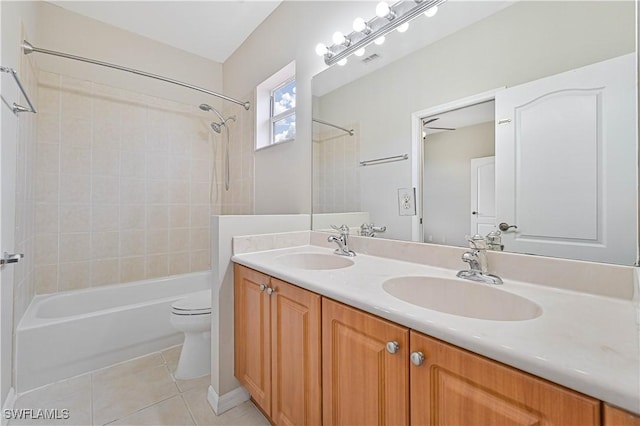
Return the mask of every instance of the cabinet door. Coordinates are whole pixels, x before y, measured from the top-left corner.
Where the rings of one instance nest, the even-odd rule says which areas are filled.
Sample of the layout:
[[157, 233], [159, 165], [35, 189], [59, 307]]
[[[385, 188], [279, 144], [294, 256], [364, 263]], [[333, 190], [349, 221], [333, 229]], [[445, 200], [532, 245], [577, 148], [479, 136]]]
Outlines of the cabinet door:
[[271, 296], [272, 380], [272, 402], [271, 417], [276, 425], [321, 425], [321, 329], [321, 296], [284, 282], [271, 278], [271, 287], [274, 291]]
[[242, 383], [252, 396], [254, 400], [266, 414], [270, 414], [271, 398], [271, 367], [269, 295], [259, 286], [263, 285], [265, 289], [269, 284], [269, 276], [263, 274], [235, 263], [234, 268], [234, 284], [235, 356], [235, 376]]
[[411, 352], [423, 352], [425, 359], [421, 366], [411, 365], [411, 425], [444, 425], [448, 426], [497, 425], [575, 425], [586, 426], [600, 424], [600, 403], [596, 400], [566, 389], [512, 368], [412, 331], [411, 336]]
[[640, 426], [640, 416], [635, 415], [625, 411], [618, 409], [607, 404], [604, 404], [604, 417], [603, 426]]
[[[407, 425], [409, 420], [408, 391], [408, 329], [330, 300], [323, 298], [322, 324], [323, 364], [323, 425]], [[394, 354], [387, 352], [387, 342], [398, 342], [398, 351]]]

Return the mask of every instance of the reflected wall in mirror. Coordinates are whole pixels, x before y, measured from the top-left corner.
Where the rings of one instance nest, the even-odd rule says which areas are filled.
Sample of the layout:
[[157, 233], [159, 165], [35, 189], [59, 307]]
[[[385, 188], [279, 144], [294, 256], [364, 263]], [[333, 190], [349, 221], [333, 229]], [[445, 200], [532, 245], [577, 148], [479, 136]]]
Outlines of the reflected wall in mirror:
[[[471, 158], [489, 160], [494, 157], [500, 171], [506, 154], [495, 148], [496, 134], [508, 127], [495, 124], [503, 117], [465, 121], [449, 117], [444, 106], [489, 93], [486, 102], [508, 90], [564, 73], [569, 76], [586, 66], [635, 53], [635, 7], [632, 1], [474, 2], [457, 1], [444, 3], [434, 19], [416, 18], [408, 32], [387, 37], [387, 49], [403, 43], [403, 37], [411, 37], [412, 31], [427, 44], [400, 58], [368, 47], [367, 56], [378, 52], [381, 63], [351, 60], [345, 67], [331, 67], [313, 78], [314, 117], [355, 131], [353, 137], [322, 124], [314, 123], [313, 197], [314, 229], [325, 229], [328, 222], [338, 224], [351, 217], [350, 227], [360, 227], [360, 219], [387, 228], [375, 237], [467, 246], [464, 236], [472, 233], [474, 211], [479, 209], [471, 206]], [[544, 175], [548, 162], [539, 162], [542, 154], [564, 168], [562, 175], [547, 179], [548, 193], [542, 198], [522, 191], [519, 197], [529, 199], [529, 217], [547, 211], [549, 227], [535, 233], [513, 228], [503, 234], [507, 251], [625, 264], [636, 263], [638, 247], [637, 214], [637, 127], [635, 63], [633, 59], [633, 81], [624, 90], [626, 103], [632, 97], [632, 107], [615, 140], [605, 132], [611, 125], [599, 121], [589, 149], [576, 156], [551, 138], [545, 138], [545, 147], [526, 156], [539, 159], [529, 176]], [[577, 213], [561, 215], [550, 208], [537, 209], [541, 200], [549, 200], [556, 187], [569, 194], [595, 212], [588, 227], [595, 236], [584, 241], [576, 233]], [[398, 188], [416, 187], [418, 213], [415, 217], [399, 215]], [[483, 233], [503, 222], [511, 224], [524, 217], [521, 209], [514, 219], [499, 209], [494, 219], [476, 218], [475, 225]], [[625, 221], [631, 221], [622, 232], [608, 229], [603, 221], [611, 211], [625, 210]], [[594, 92], [594, 118], [601, 120], [600, 107], [614, 103], [622, 109], [622, 100]], [[624, 246], [615, 254], [582, 254], [581, 246]], [[409, 160], [392, 161], [363, 167], [361, 161], [409, 154]], [[597, 170], [589, 187], [571, 179], [588, 168]], [[478, 17], [461, 28], [441, 28], [435, 20], [450, 21]], [[495, 178], [496, 192], [504, 185], [526, 188], [520, 181]], [[480, 184], [491, 182], [491, 166], [481, 165]], [[556, 240], [569, 241], [569, 248], [559, 252], [547, 250]], [[533, 127], [558, 133], [547, 118]], [[546, 244], [520, 247], [519, 240], [545, 240]], [[441, 35], [425, 33], [421, 26], [433, 26]], [[621, 169], [625, 175], [611, 177], [606, 170]], [[614, 197], [625, 201], [617, 207], [609, 203]], [[493, 204], [490, 196], [484, 196], [484, 206]], [[510, 133], [522, 131], [515, 121]], [[517, 137], [518, 155], [524, 152]], [[457, 130], [428, 129], [424, 127], [453, 128]], [[322, 213], [322, 221], [316, 220], [316, 213]], [[624, 233], [624, 242], [614, 240]], [[386, 56], [394, 60], [383, 64]]]

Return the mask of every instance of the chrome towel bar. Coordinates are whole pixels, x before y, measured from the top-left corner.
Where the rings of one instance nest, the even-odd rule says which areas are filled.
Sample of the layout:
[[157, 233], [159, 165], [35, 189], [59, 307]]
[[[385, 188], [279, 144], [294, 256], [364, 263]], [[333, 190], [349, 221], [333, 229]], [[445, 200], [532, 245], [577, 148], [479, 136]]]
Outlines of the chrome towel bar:
[[408, 154], [402, 154], [404, 155], [400, 155], [369, 160], [364, 161], [360, 161], [359, 165], [364, 166], [371, 165], [380, 164], [388, 162], [392, 162], [406, 160], [410, 157], [409, 156]]
[[16, 70], [8, 67], [0, 66], [0, 72], [3, 72], [11, 74], [29, 106], [29, 108], [25, 107], [14, 102], [12, 105], [9, 105], [7, 101], [3, 99], [4, 103], [12, 109], [13, 113], [17, 115], [19, 113], [24, 112], [28, 112], [35, 113], [37, 112], [23, 86], [20, 81]]

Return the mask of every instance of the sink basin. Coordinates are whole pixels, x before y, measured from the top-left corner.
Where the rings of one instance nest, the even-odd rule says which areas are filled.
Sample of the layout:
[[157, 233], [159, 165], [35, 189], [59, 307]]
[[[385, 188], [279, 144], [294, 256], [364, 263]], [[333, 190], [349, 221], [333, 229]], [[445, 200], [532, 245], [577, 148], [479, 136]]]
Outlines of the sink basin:
[[502, 321], [520, 321], [536, 318], [542, 314], [542, 310], [539, 305], [527, 299], [485, 284], [453, 279], [418, 276], [409, 276], [389, 279], [383, 283], [384, 291], [397, 298], [409, 303], [429, 309], [454, 315], [479, 319]]
[[328, 270], [344, 268], [353, 265], [354, 262], [350, 258], [338, 255], [331, 254], [311, 253], [300, 253], [296, 254], [282, 255], [275, 259], [280, 265], [301, 269], [312, 270]]

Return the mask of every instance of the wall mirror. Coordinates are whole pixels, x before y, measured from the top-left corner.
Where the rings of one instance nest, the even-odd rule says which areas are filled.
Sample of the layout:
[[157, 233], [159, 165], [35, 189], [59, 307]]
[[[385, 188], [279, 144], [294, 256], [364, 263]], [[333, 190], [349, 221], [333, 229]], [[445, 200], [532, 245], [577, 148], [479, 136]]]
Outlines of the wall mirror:
[[377, 237], [449, 245], [467, 246], [464, 236], [478, 232], [485, 235], [502, 223], [508, 227], [501, 235], [504, 251], [631, 265], [637, 261], [638, 254], [636, 11], [633, 1], [522, 1], [512, 2], [454, 1], [441, 4], [437, 16], [416, 18], [406, 33], [390, 35], [383, 46], [368, 46], [364, 57], [350, 57], [347, 65], [328, 68], [313, 78], [313, 229], [321, 230], [345, 223], [357, 231], [363, 223], [377, 227], [362, 230]]

